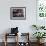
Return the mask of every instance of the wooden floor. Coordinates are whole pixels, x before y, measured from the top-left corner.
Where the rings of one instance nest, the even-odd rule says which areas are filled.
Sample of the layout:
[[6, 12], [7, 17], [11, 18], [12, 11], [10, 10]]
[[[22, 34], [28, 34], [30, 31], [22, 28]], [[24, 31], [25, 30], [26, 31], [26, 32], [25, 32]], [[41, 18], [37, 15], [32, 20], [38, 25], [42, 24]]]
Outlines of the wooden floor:
[[[10, 44], [9, 42], [7, 46], [15, 46], [15, 41], [14, 43], [10, 42]], [[37, 43], [32, 42], [31, 44], [30, 42], [30, 46], [37, 46]], [[3, 41], [2, 44], [0, 41], [0, 46], [4, 46], [4, 45]], [[41, 46], [46, 46], [46, 44], [45, 42], [44, 45]]]

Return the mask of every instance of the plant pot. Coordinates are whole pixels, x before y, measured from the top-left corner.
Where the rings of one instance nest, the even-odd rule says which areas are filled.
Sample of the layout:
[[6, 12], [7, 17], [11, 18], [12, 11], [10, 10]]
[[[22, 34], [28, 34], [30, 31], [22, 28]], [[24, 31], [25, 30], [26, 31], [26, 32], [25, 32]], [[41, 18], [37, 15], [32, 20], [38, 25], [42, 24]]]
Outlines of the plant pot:
[[37, 43], [40, 43], [40, 39], [37, 39]]
[[44, 43], [44, 40], [46, 39], [40, 39], [40, 43]]
[[43, 43], [45, 39], [39, 39], [36, 41], [40, 44]]

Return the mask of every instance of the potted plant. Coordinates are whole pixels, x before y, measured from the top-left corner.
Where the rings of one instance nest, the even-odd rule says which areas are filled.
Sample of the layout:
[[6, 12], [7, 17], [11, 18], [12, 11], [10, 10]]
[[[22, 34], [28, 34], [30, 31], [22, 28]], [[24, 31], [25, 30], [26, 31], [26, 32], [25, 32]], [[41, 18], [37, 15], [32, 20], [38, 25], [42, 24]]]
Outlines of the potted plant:
[[46, 38], [43, 36], [46, 36], [46, 33], [44, 32], [36, 32], [33, 34], [37, 39], [38, 43], [42, 43], [40, 41], [42, 38]]

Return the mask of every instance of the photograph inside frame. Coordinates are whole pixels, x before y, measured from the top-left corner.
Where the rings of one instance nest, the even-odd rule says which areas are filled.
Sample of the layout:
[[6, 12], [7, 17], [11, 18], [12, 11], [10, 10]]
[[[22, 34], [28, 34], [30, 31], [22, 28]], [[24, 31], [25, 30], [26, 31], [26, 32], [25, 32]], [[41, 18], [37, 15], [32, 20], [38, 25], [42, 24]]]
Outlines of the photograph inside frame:
[[23, 9], [13, 9], [13, 17], [24, 17], [24, 13]]

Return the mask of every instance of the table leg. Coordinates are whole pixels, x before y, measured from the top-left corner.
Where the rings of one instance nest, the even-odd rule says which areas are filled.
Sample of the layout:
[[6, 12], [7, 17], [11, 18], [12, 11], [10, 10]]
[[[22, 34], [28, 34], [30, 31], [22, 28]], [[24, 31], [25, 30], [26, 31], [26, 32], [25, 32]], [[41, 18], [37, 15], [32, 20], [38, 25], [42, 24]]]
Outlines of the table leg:
[[5, 46], [7, 46], [7, 36], [5, 34]]

